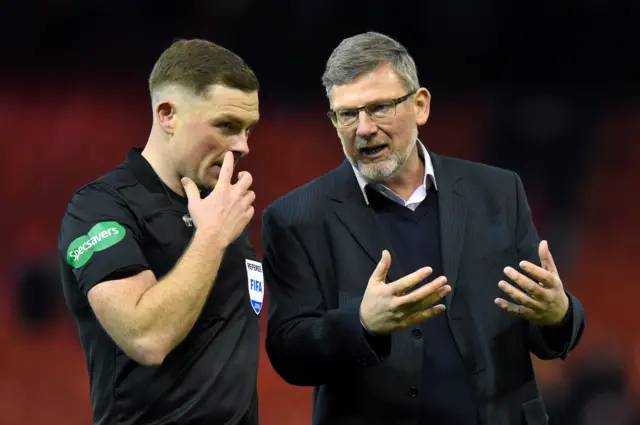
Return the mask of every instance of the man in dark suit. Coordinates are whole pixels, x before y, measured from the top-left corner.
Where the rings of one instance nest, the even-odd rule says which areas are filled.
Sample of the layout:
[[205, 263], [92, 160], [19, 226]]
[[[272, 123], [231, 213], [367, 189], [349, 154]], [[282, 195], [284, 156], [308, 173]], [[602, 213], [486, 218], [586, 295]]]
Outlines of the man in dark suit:
[[431, 94], [419, 85], [414, 61], [400, 43], [378, 33], [365, 33], [342, 41], [329, 58], [323, 80], [331, 106], [329, 115], [338, 132], [347, 158], [341, 166], [272, 203], [263, 214], [263, 265], [270, 302], [266, 348], [274, 369], [290, 384], [315, 387], [313, 424], [518, 425], [541, 425], [549, 421], [534, 375], [530, 352], [542, 359], [565, 358], [578, 342], [585, 326], [582, 304], [564, 289], [547, 243], [538, 239], [520, 178], [511, 171], [434, 154], [417, 139], [418, 127], [427, 122]]

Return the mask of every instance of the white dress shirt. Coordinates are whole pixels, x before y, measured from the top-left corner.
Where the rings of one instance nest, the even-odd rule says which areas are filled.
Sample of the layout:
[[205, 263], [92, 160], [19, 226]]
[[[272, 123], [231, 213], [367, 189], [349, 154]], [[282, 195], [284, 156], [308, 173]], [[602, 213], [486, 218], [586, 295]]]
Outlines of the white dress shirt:
[[351, 161], [351, 164], [367, 205], [369, 204], [365, 189], [368, 185], [389, 199], [414, 211], [426, 197], [428, 190], [428, 185], [433, 184], [437, 191], [437, 186], [432, 162], [428, 152], [420, 140], [417, 140], [418, 150], [419, 155], [424, 161], [424, 165], [425, 171], [422, 185], [418, 187], [406, 201], [401, 197], [386, 186], [378, 182], [370, 180], [363, 175]]

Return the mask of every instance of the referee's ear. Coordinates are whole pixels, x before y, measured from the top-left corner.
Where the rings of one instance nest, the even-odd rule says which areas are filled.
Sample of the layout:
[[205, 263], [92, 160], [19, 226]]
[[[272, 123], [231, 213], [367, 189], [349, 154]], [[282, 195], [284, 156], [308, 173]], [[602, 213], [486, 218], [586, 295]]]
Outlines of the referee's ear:
[[176, 106], [174, 102], [169, 100], [161, 100], [156, 106], [156, 118], [159, 125], [163, 130], [167, 134], [171, 135], [174, 133], [176, 116]]

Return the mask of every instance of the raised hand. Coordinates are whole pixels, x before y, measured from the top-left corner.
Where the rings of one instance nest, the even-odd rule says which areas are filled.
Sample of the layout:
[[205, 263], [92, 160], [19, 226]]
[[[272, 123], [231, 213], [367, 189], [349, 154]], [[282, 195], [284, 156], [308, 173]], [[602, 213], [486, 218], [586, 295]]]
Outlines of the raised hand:
[[419, 288], [412, 291], [415, 286], [431, 275], [433, 269], [426, 267], [418, 270], [396, 281], [386, 284], [385, 279], [392, 260], [389, 252], [384, 250], [380, 261], [370, 278], [360, 306], [360, 315], [361, 321], [366, 330], [375, 335], [389, 334], [394, 331], [408, 327], [428, 319], [445, 310], [445, 305], [433, 305], [450, 292], [451, 288], [446, 284], [447, 280], [442, 276]]
[[517, 315], [535, 324], [542, 325], [552, 325], [561, 322], [568, 310], [569, 301], [565, 292], [554, 261], [546, 241], [542, 241], [539, 246], [539, 252], [542, 268], [527, 261], [521, 261], [520, 266], [530, 277], [526, 276], [510, 267], [505, 268], [504, 273], [521, 288], [519, 289], [503, 280], [498, 283], [499, 288], [511, 297], [516, 303], [509, 302], [501, 298], [496, 298], [495, 303], [500, 307], [509, 312]]
[[228, 152], [224, 158], [216, 185], [211, 193], [204, 198], [200, 198], [200, 193], [195, 183], [185, 176], [182, 181], [188, 200], [188, 208], [195, 226], [199, 229], [210, 232], [220, 239], [223, 244], [227, 246], [237, 239], [253, 217], [254, 211], [252, 204], [255, 199], [255, 193], [249, 189], [252, 183], [252, 176], [247, 172], [239, 173], [237, 182], [232, 185], [231, 180], [233, 174], [234, 158], [232, 153]]

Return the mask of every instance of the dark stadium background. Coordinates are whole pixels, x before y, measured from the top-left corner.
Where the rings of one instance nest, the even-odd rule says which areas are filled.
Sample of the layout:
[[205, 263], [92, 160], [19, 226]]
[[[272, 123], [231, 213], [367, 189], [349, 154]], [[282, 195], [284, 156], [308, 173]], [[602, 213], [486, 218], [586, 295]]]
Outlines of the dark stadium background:
[[[320, 81], [327, 56], [342, 38], [367, 30], [381, 31], [402, 41], [416, 59], [421, 81], [433, 94], [430, 122], [420, 131], [421, 140], [434, 151], [506, 167], [521, 174], [541, 237], [548, 238], [566, 286], [582, 300], [586, 309], [586, 333], [579, 348], [565, 361], [535, 362], [553, 425], [624, 425], [640, 423], [640, 340], [638, 258], [640, 254], [640, 110], [639, 0], [580, 0], [520, 2], [502, 0], [394, 1], [282, 0], [154, 1], [5, 0], [0, 3], [0, 174], [2, 201], [0, 283], [0, 425], [86, 425], [91, 422], [87, 375], [75, 328], [62, 303], [55, 251], [61, 214], [73, 190], [121, 162], [130, 146], [143, 146], [152, 121], [145, 80], [157, 56], [176, 37], [205, 37], [237, 52], [254, 68], [261, 82], [261, 121], [250, 139], [251, 154], [240, 166], [251, 171], [255, 180], [257, 215], [250, 227], [253, 241], [260, 250], [260, 214], [264, 206], [289, 190], [331, 169], [343, 159], [342, 149], [325, 112], [328, 107]], [[299, 425], [310, 424], [311, 389], [291, 387], [276, 376], [263, 352], [259, 380], [262, 425]]]

